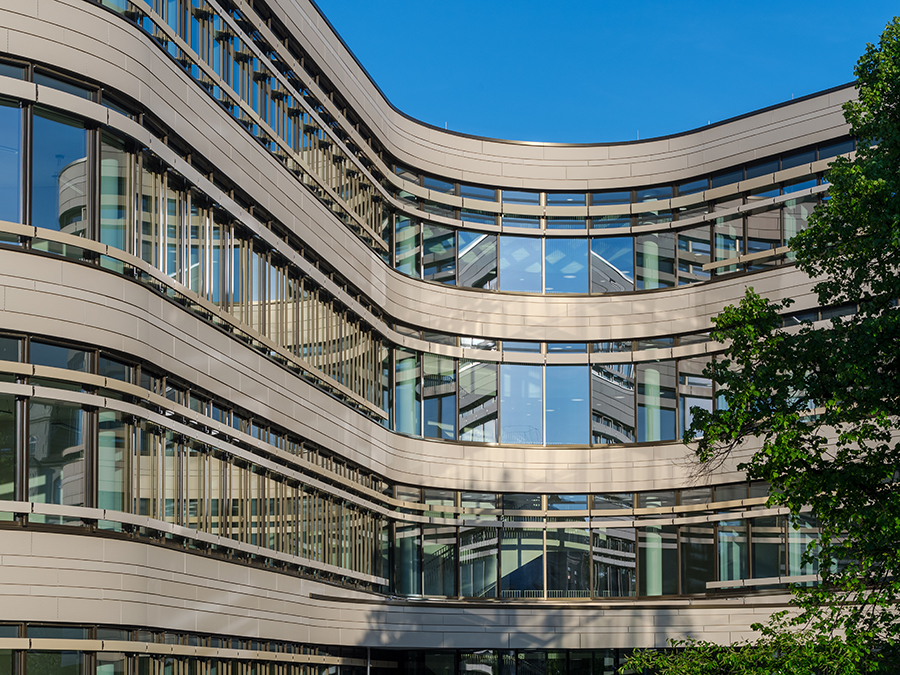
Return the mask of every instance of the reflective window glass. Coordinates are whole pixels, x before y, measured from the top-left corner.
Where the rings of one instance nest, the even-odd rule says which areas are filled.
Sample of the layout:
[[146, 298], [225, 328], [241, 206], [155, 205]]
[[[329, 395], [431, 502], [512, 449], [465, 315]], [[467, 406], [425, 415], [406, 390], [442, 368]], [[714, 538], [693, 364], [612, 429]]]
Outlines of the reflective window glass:
[[395, 370], [395, 429], [399, 432], [414, 435], [421, 435], [421, 396], [420, 373], [420, 354], [397, 348], [395, 352], [396, 365]]
[[674, 440], [676, 435], [675, 402], [675, 363], [664, 361], [638, 365], [638, 442]]
[[81, 236], [85, 236], [87, 224], [87, 178], [86, 133], [82, 122], [36, 107], [34, 116], [32, 172], [33, 225]]
[[125, 511], [127, 502], [127, 471], [126, 458], [128, 427], [123, 420], [123, 413], [101, 410], [99, 414], [98, 461], [97, 472], [98, 508]]
[[35, 72], [33, 76], [34, 83], [40, 86], [45, 86], [89, 100], [93, 100], [93, 90], [73, 82], [55, 77], [39, 72]]
[[477, 199], [489, 201], [495, 201], [496, 191], [492, 188], [488, 188], [477, 186], [462, 184], [460, 184], [460, 195], [464, 198]]
[[671, 595], [677, 593], [678, 583], [677, 530], [675, 526], [650, 526], [639, 528], [638, 568], [640, 572], [639, 585], [639, 594], [645, 596]]
[[423, 236], [423, 279], [430, 280], [452, 285], [456, 284], [456, 260], [457, 260], [455, 231], [453, 229], [424, 223], [422, 232]]
[[586, 365], [546, 366], [546, 445], [581, 444], [589, 444], [590, 368]]
[[22, 130], [22, 112], [18, 104], [0, 99], [0, 220], [15, 222], [21, 222], [21, 196], [22, 184], [21, 180], [22, 164], [21, 142]]
[[678, 259], [678, 283], [681, 285], [703, 281], [709, 278], [709, 272], [703, 270], [703, 266], [711, 261], [710, 230], [709, 225], [677, 231]]
[[540, 229], [541, 225], [541, 219], [537, 216], [512, 216], [504, 215], [501, 220], [503, 227], [516, 227], [532, 229]]
[[585, 193], [558, 193], [548, 192], [546, 196], [546, 201], [547, 205], [559, 205], [568, 206], [585, 205]]
[[598, 293], [630, 291], [634, 289], [634, 275], [633, 244], [631, 236], [624, 237], [595, 237], [591, 239], [590, 273], [591, 277], [591, 293]]
[[501, 556], [500, 567], [502, 576], [501, 581], [501, 597], [512, 598], [543, 598], [544, 572], [544, 550], [543, 534], [542, 530], [504, 528], [498, 531], [502, 533]]
[[603, 192], [593, 193], [591, 199], [593, 205], [608, 205], [627, 204], [631, 203], [631, 191], [607, 191]]
[[459, 418], [460, 440], [480, 442], [497, 442], [498, 402], [498, 367], [496, 363], [463, 360], [459, 360]]
[[424, 530], [423, 553], [424, 587], [424, 594], [431, 596], [456, 596], [457, 546], [457, 528], [450, 526], [435, 526], [425, 525]]
[[678, 185], [678, 193], [680, 196], [693, 194], [704, 191], [708, 189], [709, 182], [707, 178], [703, 178], [682, 183]]
[[577, 293], [586, 294], [588, 290], [589, 275], [588, 260], [588, 239], [561, 239], [549, 238], [545, 241], [544, 248], [545, 277], [544, 290], [548, 293]]
[[635, 239], [636, 261], [636, 288], [640, 290], [670, 287], [674, 285], [674, 234], [669, 232], [638, 235]]
[[14, 338], [0, 336], [0, 360], [9, 361], [20, 361], [20, 350], [21, 340]]
[[103, 133], [101, 144], [100, 173], [100, 242], [121, 250], [126, 250], [127, 227], [131, 194], [131, 156], [125, 151], [124, 142]]
[[[471, 527], [461, 526], [459, 530], [460, 562], [460, 595], [464, 597], [497, 597], [497, 584], [499, 541], [500, 528]], [[478, 508], [492, 508], [492, 506], [482, 507]]]
[[635, 398], [634, 365], [629, 363], [621, 364], [592, 364], [591, 369], [591, 440], [592, 444], [614, 444], [635, 442]]
[[642, 202], [669, 199], [672, 197], [672, 186], [662, 186], [658, 187], [638, 189], [636, 193], [636, 202]]
[[594, 595], [598, 597], [627, 597], [634, 596], [636, 592], [636, 560], [635, 529], [628, 527], [617, 527], [608, 525], [606, 528], [593, 530], [592, 538], [594, 585]]
[[457, 418], [456, 401], [456, 377], [455, 362], [454, 358], [425, 353], [423, 357], [423, 369], [424, 373], [423, 386], [424, 408], [423, 432], [425, 437], [452, 440], [456, 438], [456, 422]]
[[532, 365], [500, 364], [500, 416], [501, 424], [500, 443], [539, 445], [543, 443], [543, 399], [542, 366]]
[[15, 399], [13, 395], [4, 394], [0, 396], [0, 500], [15, 500], [16, 462], [16, 420]]
[[546, 229], [552, 230], [557, 229], [584, 229], [588, 226], [585, 218], [572, 218], [548, 217], [546, 220]]
[[542, 289], [542, 240], [538, 238], [510, 236], [500, 236], [499, 270], [500, 274], [500, 291], [518, 291], [540, 293]]
[[706, 583], [716, 580], [715, 562], [716, 558], [715, 541], [715, 527], [713, 523], [697, 523], [680, 527], [678, 540], [680, 549], [681, 573], [681, 594], [707, 593]]
[[33, 339], [30, 344], [31, 364], [86, 372], [90, 371], [89, 353], [82, 350], [41, 342]]
[[420, 244], [419, 223], [404, 216], [398, 216], [395, 225], [395, 268], [402, 273], [415, 278], [420, 277]]
[[533, 353], [540, 353], [542, 349], [542, 342], [514, 341], [504, 340], [502, 344], [503, 351], [510, 352]]
[[632, 217], [627, 215], [622, 216], [616, 215], [608, 215], [593, 218], [590, 225], [592, 228], [605, 229], [624, 227], [630, 227], [632, 223]]
[[703, 371], [710, 361], [708, 357], [681, 360], [678, 365], [679, 375], [678, 383], [679, 407], [679, 431], [682, 436], [690, 427], [694, 417], [693, 409], [698, 408], [711, 412], [713, 405], [713, 381], [703, 375]]
[[547, 585], [547, 598], [567, 598], [590, 597], [590, 586], [591, 552], [590, 531], [586, 528], [568, 528], [564, 529], [548, 529], [546, 545]]
[[44, 401], [32, 398], [29, 404], [28, 435], [28, 481], [29, 501], [43, 503], [83, 506], [85, 501], [84, 484], [84, 414], [80, 406], [54, 401]]
[[536, 205], [540, 204], [540, 193], [534, 192], [507, 190], [502, 190], [502, 200], [504, 203], [517, 204], [532, 204]]
[[497, 239], [496, 235], [478, 233], [460, 230], [458, 233], [459, 243], [458, 255], [459, 259], [459, 285], [465, 287], [487, 289], [493, 290], [497, 288]]
[[711, 178], [711, 187], [715, 188], [739, 182], [744, 179], [744, 175], [743, 168], [741, 168], [716, 175]]
[[816, 161], [816, 153], [815, 149], [810, 149], [801, 151], [782, 156], [782, 170], [796, 167], [805, 164], [809, 164]]

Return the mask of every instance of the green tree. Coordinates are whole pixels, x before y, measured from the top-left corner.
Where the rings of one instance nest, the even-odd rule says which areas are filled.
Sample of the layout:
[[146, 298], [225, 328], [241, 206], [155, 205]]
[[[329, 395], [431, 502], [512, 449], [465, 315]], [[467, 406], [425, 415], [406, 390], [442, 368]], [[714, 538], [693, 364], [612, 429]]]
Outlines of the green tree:
[[712, 364], [708, 372], [723, 389], [726, 406], [710, 414], [699, 410], [687, 439], [695, 441], [698, 460], [712, 467], [742, 451], [751, 455], [741, 466], [751, 479], [763, 479], [771, 484], [770, 504], [785, 506], [795, 515], [810, 506], [822, 529], [817, 548], [806, 552], [808, 563], [817, 565], [823, 581], [815, 588], [795, 589], [796, 614], [775, 616], [754, 641], [726, 647], [691, 640], [674, 644], [678, 651], [637, 653], [628, 666], [666, 673], [823, 673], [834, 674], [895, 672], [900, 665], [900, 616], [897, 609], [900, 592], [900, 312], [896, 306], [900, 293], [900, 19], [896, 18], [885, 29], [877, 46], [869, 44], [856, 66], [858, 98], [843, 107], [858, 148], [854, 159], [837, 158], [828, 171], [829, 194], [809, 219], [808, 228], [790, 241], [799, 268], [813, 278], [820, 306], [850, 311], [824, 327], [783, 328], [781, 314], [791, 301], [771, 302], [750, 290], [738, 306], [726, 308], [715, 320], [714, 339], [728, 345], [723, 356]]

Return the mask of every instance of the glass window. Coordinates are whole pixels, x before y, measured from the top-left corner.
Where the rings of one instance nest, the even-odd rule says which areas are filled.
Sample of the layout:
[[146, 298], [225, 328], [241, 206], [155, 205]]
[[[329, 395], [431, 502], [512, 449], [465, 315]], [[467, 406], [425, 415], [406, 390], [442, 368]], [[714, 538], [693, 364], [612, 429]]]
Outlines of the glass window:
[[815, 149], [809, 149], [807, 150], [801, 151], [789, 154], [782, 157], [782, 170], [796, 167], [801, 165], [808, 164], [816, 161], [816, 153]]
[[502, 344], [503, 351], [509, 352], [532, 353], [541, 353], [542, 347], [542, 342], [512, 341], [504, 340]]
[[634, 365], [629, 363], [621, 364], [591, 364], [591, 443], [596, 444], [608, 444], [631, 443], [635, 441]]
[[43, 652], [35, 651], [30, 651], [25, 654], [26, 664], [26, 672], [30, 674], [35, 673], [53, 673], [57, 675], [82, 675], [85, 671], [83, 653], [78, 651]]
[[21, 340], [14, 338], [4, 337], [0, 336], [0, 360], [9, 361], [20, 361], [20, 348]]
[[748, 549], [747, 526], [745, 520], [721, 521], [718, 526], [718, 540], [719, 580], [724, 581], [738, 580], [747, 578]]
[[486, 289], [493, 290], [497, 288], [497, 239], [496, 235], [478, 233], [460, 230], [458, 233], [459, 241], [458, 255], [459, 259], [459, 285], [465, 287]]
[[744, 179], [743, 167], [716, 175], [711, 178], [711, 187], [715, 188], [736, 183]]
[[100, 242], [121, 250], [126, 250], [127, 232], [126, 228], [129, 221], [129, 207], [132, 191], [131, 184], [131, 156], [127, 153], [123, 142], [103, 133], [101, 144], [100, 173]]
[[591, 293], [599, 293], [630, 291], [634, 289], [634, 276], [633, 243], [631, 236], [623, 237], [595, 237], [591, 239]]
[[773, 159], [750, 165], [746, 168], [746, 177], [748, 180], [754, 178], [774, 173], [779, 170], [779, 163], [778, 159]]
[[547, 553], [547, 598], [557, 598], [590, 597], [590, 572], [591, 556], [590, 531], [585, 528], [567, 528], [565, 529], [548, 529], [546, 545]]
[[704, 191], [708, 189], [709, 182], [707, 178], [703, 178], [682, 183], [678, 185], [678, 194], [681, 196], [693, 194]]
[[485, 225], [496, 225], [496, 215], [492, 213], [472, 210], [462, 209], [460, 213], [460, 219], [464, 222]]
[[555, 365], [546, 367], [546, 445], [589, 444], [590, 369], [588, 365]]
[[636, 289], [652, 289], [674, 286], [674, 236], [672, 232], [644, 234], [636, 237], [635, 243], [636, 255]]
[[424, 403], [424, 425], [423, 429], [425, 437], [452, 440], [456, 439], [456, 421], [457, 417], [456, 402], [456, 379], [455, 360], [449, 357], [425, 353], [423, 357], [424, 383], [423, 389]]
[[395, 268], [402, 273], [418, 279], [420, 275], [420, 244], [419, 223], [407, 217], [398, 215], [395, 224]]
[[489, 527], [472, 527], [460, 526], [459, 531], [460, 561], [460, 595], [464, 597], [497, 597], [498, 548], [500, 528]]
[[421, 435], [421, 418], [420, 353], [400, 349], [396, 349], [395, 354], [396, 363], [395, 372], [395, 430], [399, 432], [414, 435]]
[[16, 467], [16, 419], [15, 396], [4, 394], [0, 396], [0, 500], [15, 500]]
[[501, 221], [503, 226], [510, 227], [516, 227], [532, 229], [540, 229], [541, 225], [541, 219], [537, 216], [526, 216], [522, 215], [518, 216], [513, 216], [503, 215]]
[[456, 586], [456, 577], [457, 563], [456, 559], [457, 543], [457, 534], [456, 527], [425, 525], [424, 530], [423, 556], [424, 594], [431, 596], [453, 596], [457, 595]]
[[115, 359], [101, 354], [98, 359], [98, 375], [129, 383], [131, 383], [133, 371], [132, 367]]
[[546, 229], [552, 230], [559, 229], [584, 229], [588, 226], [586, 218], [574, 218], [548, 217], [546, 220]]
[[767, 516], [755, 518], [749, 521], [751, 528], [751, 555], [752, 577], [756, 579], [777, 577], [786, 575], [785, 560], [785, 521], [784, 516]]
[[826, 159], [851, 152], [855, 149], [855, 143], [854, 139], [847, 139], [845, 140], [819, 146], [818, 155], [819, 160]]
[[546, 196], [546, 201], [547, 205], [551, 205], [574, 206], [578, 205], [582, 206], [586, 203], [585, 199], [586, 197], [584, 193], [558, 193], [548, 192]]
[[598, 597], [627, 597], [634, 596], [636, 592], [636, 571], [635, 532], [634, 528], [609, 526], [604, 529], [594, 529], [592, 539], [594, 584], [594, 595]]
[[457, 256], [455, 230], [424, 222], [423, 227], [423, 278], [451, 285], [456, 284], [456, 264]]
[[500, 236], [500, 245], [499, 267], [500, 275], [500, 291], [518, 291], [540, 293], [542, 289], [542, 240], [538, 238], [511, 236]]
[[647, 526], [638, 529], [639, 536], [638, 565], [640, 572], [639, 595], [646, 596], [670, 595], [677, 593], [678, 579], [677, 544], [677, 531], [675, 526]]
[[820, 534], [818, 524], [813, 514], [800, 514], [800, 515], [788, 517], [788, 576], [810, 575], [818, 573], [818, 567], [816, 559], [804, 561], [803, 556], [808, 549], [815, 546]]
[[501, 584], [501, 597], [514, 598], [543, 598], [544, 572], [543, 535], [542, 530], [510, 528], [499, 530], [502, 534], [501, 559], [500, 567], [502, 575]]
[[[735, 216], [717, 218], [714, 225], [715, 257], [717, 261], [727, 260], [742, 255], [744, 251], [743, 232], [743, 218]], [[720, 274], [736, 271], [739, 266], [735, 264], [717, 268], [715, 273]]]
[[22, 184], [21, 180], [22, 164], [21, 142], [22, 132], [22, 112], [18, 104], [0, 99], [0, 220], [15, 222], [21, 222], [21, 196]]
[[85, 372], [90, 372], [89, 352], [82, 350], [32, 340], [30, 345], [31, 355], [31, 363], [38, 365]]
[[38, 85], [45, 86], [89, 100], [93, 100], [93, 90], [66, 80], [55, 77], [39, 72], [35, 72], [33, 76], [33, 81]]
[[497, 363], [486, 363], [464, 359], [459, 361], [459, 418], [460, 440], [480, 442], [497, 442], [498, 401], [498, 390], [497, 385], [498, 367]]
[[540, 205], [540, 193], [538, 192], [503, 190], [502, 193], [502, 202], [510, 204], [529, 204]]
[[548, 353], [586, 353], [586, 343], [547, 343], [547, 349]]
[[688, 284], [707, 280], [710, 276], [709, 272], [703, 270], [703, 265], [711, 262], [710, 229], [709, 225], [677, 231], [678, 259], [678, 285]]
[[500, 439], [501, 443], [539, 445], [543, 443], [543, 399], [542, 366], [534, 365], [500, 364], [500, 414], [501, 426]]
[[653, 201], [671, 198], [673, 191], [671, 186], [659, 186], [661, 187], [645, 188], [637, 190], [636, 195], [636, 201], [639, 202]]
[[627, 204], [631, 203], [631, 191], [605, 191], [605, 192], [592, 193], [591, 203], [594, 205], [610, 205]]
[[427, 189], [437, 192], [447, 194], [455, 194], [455, 187], [454, 183], [449, 182], [430, 176], [423, 176], [423, 186]]
[[710, 360], [707, 356], [693, 359], [687, 359], [680, 361], [678, 365], [679, 373], [678, 387], [679, 403], [679, 416], [680, 432], [683, 436], [690, 427], [694, 417], [694, 408], [699, 408], [711, 412], [713, 407], [713, 385], [712, 380], [704, 376], [703, 372]]
[[591, 224], [592, 228], [606, 229], [624, 227], [630, 227], [632, 222], [631, 216], [627, 215], [606, 215], [593, 218]]
[[87, 219], [87, 178], [86, 133], [82, 122], [36, 107], [34, 116], [32, 172], [33, 225], [81, 236], [86, 235]]
[[23, 80], [26, 76], [26, 70], [24, 67], [8, 63], [0, 62], [0, 76]]
[[784, 184], [782, 188], [782, 194], [789, 194], [809, 189], [816, 186], [817, 183], [815, 177], [808, 177], [799, 180], [795, 180]]
[[588, 260], [588, 239], [564, 239], [548, 238], [544, 245], [545, 283], [544, 290], [548, 293], [577, 293], [586, 294], [588, 290], [589, 275]]
[[676, 435], [675, 404], [675, 362], [663, 361], [638, 365], [638, 442], [674, 440]]
[[422, 571], [420, 553], [420, 545], [421, 531], [419, 525], [397, 524], [395, 528], [395, 539], [394, 543], [395, 559], [395, 579], [396, 591], [403, 595], [420, 595], [422, 591]]
[[713, 523], [699, 523], [679, 527], [679, 538], [681, 569], [681, 594], [707, 593], [706, 582], [716, 580], [715, 559], [715, 527]]
[[495, 189], [471, 185], [460, 184], [460, 195], [464, 198], [478, 199], [488, 201], [496, 201], [496, 193]]
[[123, 420], [123, 413], [100, 410], [99, 415], [98, 465], [98, 508], [126, 511], [127, 497], [127, 473], [126, 459], [128, 455], [127, 450], [128, 427]]
[[35, 502], [79, 506], [84, 506], [84, 412], [76, 405], [32, 398], [29, 404], [28, 434], [28, 461], [29, 501]]
[[792, 238], [801, 231], [806, 229], [808, 220], [816, 204], [816, 197], [805, 197], [807, 198], [793, 199], [786, 202], [783, 207], [784, 231], [784, 239], [785, 243], [789, 243]]

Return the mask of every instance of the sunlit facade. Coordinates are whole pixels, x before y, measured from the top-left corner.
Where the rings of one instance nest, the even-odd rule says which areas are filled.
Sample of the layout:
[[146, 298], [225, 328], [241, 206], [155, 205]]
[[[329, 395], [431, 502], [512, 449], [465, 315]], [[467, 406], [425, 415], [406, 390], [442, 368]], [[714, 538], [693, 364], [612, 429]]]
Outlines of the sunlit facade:
[[306, 0], [45, 0], [0, 6], [6, 49], [0, 58], [0, 673], [435, 673], [613, 673], [630, 650], [687, 635], [732, 642], [788, 601], [788, 583], [815, 583], [816, 571], [801, 555], [818, 534], [813, 518], [766, 507], [767, 485], [747, 482], [734, 461], [697, 480], [682, 438], [696, 407], [713, 410], [718, 394], [703, 370], [722, 348], [708, 336], [711, 318], [751, 286], [768, 296], [797, 299], [784, 323], [824, 320], [854, 307], [818, 307], [808, 279], [793, 266], [788, 244], [825, 194], [828, 162], [855, 149], [840, 109], [855, 90], [841, 87], [679, 135], [631, 143], [582, 145], [520, 143], [458, 135], [409, 119], [390, 105], [314, 5]]

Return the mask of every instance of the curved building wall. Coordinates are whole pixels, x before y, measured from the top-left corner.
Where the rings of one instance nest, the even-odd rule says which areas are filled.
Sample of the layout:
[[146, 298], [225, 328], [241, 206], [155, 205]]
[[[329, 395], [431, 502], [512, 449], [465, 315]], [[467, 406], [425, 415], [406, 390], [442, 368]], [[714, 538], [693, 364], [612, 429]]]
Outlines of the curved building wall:
[[694, 404], [712, 409], [717, 395], [701, 369], [722, 347], [708, 340], [709, 320], [751, 286], [768, 297], [797, 299], [785, 322], [816, 321], [854, 308], [817, 308], [810, 281], [792, 266], [787, 243], [828, 188], [823, 176], [831, 157], [854, 149], [839, 108], [854, 92], [846, 86], [679, 135], [635, 143], [572, 146], [477, 139], [424, 126], [390, 106], [315, 7], [307, 2], [50, 0], [0, 7], [5, 50], [0, 56], [0, 531], [2, 557], [0, 655], [27, 673], [51, 663], [87, 669], [164, 667], [168, 652], [180, 668], [246, 661], [293, 667], [413, 669], [436, 653], [431, 669], [476, 669], [495, 660], [564, 659], [569, 670], [613, 668], [626, 650], [688, 634], [726, 642], [742, 638], [753, 622], [786, 603], [786, 583], [816, 580], [799, 555], [816, 534], [815, 520], [765, 507], [766, 485], [747, 483], [733, 461], [698, 481], [681, 438]]

